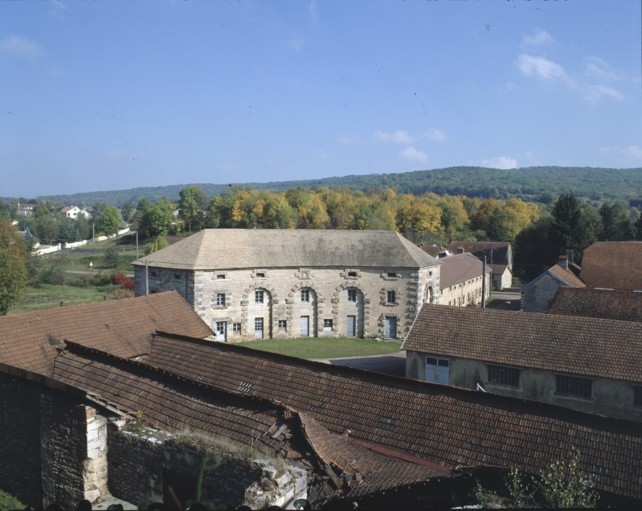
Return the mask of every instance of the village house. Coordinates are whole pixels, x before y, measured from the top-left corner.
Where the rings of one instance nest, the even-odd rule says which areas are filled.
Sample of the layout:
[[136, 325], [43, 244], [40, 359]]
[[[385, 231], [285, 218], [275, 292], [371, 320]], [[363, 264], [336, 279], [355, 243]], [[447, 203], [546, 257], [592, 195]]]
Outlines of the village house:
[[587, 287], [609, 289], [642, 291], [642, 242], [595, 242], [584, 250], [580, 277]]
[[462, 307], [471, 306], [481, 306], [483, 293], [486, 299], [490, 298], [491, 276], [491, 271], [488, 267], [485, 282], [483, 277], [484, 267], [483, 262], [469, 252], [456, 255], [452, 255], [440, 258], [440, 286], [441, 294], [440, 303], [444, 305], [450, 305]]
[[584, 288], [585, 284], [578, 276], [567, 256], [560, 256], [557, 264], [552, 266], [530, 282], [523, 286], [521, 291], [522, 299], [522, 310], [526, 312], [537, 312], [544, 313], [548, 312], [554, 299], [559, 289], [564, 287], [579, 288]]
[[90, 218], [90, 213], [86, 210], [78, 207], [74, 205], [70, 205], [64, 207], [60, 209], [60, 212], [67, 217], [76, 220], [80, 214], [86, 218]]
[[338, 336], [401, 339], [407, 334], [417, 312], [423, 303], [439, 303], [439, 262], [394, 231], [230, 229], [205, 229], [173, 245], [135, 261], [136, 296], [168, 290], [177, 290], [216, 333], [217, 340], [228, 341], [269, 338], [330, 337]]
[[575, 316], [505, 311], [489, 309], [460, 309], [428, 305], [423, 307], [402, 348], [406, 350], [406, 375], [412, 378], [543, 402], [607, 416], [642, 421], [642, 374], [637, 363], [642, 357], [642, 323]]
[[467, 252], [472, 254], [482, 261], [485, 261], [492, 271], [492, 279], [493, 289], [499, 291], [511, 287], [513, 274], [513, 261], [512, 248], [509, 242], [471, 241], [452, 241], [448, 247], [449, 252], [453, 254], [459, 254]]
[[[36, 508], [54, 503], [73, 509], [83, 497], [93, 502], [109, 494], [129, 502], [183, 502], [193, 496], [199, 479], [202, 499], [210, 505], [229, 508], [244, 504], [254, 508], [292, 503], [294, 498], [305, 498], [316, 509], [336, 509], [336, 505], [385, 508], [451, 507], [470, 503], [475, 474], [497, 474], [497, 467], [515, 466], [532, 475], [577, 448], [581, 449], [580, 469], [593, 477], [603, 505], [640, 506], [642, 469], [642, 431], [637, 422], [613, 419], [536, 402], [402, 378], [272, 354], [207, 340], [211, 331], [176, 291], [101, 303], [72, 306], [0, 318], [0, 420], [2, 424], [0, 485]], [[445, 311], [483, 311], [442, 306]]]

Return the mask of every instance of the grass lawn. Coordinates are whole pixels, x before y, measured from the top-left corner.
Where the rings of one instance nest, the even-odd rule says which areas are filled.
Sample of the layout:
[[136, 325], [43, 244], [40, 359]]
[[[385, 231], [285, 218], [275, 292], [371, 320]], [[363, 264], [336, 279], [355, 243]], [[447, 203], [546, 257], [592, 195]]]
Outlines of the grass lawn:
[[376, 355], [394, 353], [399, 351], [401, 343], [396, 341], [377, 341], [369, 339], [341, 338], [301, 338], [299, 339], [274, 339], [240, 342], [239, 345], [255, 349], [307, 359], [321, 359]]
[[109, 294], [94, 287], [82, 287], [42, 284], [41, 286], [35, 287], [29, 287], [25, 292], [9, 310], [9, 314], [17, 313], [50, 308], [60, 306], [60, 302], [66, 305], [103, 301], [105, 298], [110, 299]]

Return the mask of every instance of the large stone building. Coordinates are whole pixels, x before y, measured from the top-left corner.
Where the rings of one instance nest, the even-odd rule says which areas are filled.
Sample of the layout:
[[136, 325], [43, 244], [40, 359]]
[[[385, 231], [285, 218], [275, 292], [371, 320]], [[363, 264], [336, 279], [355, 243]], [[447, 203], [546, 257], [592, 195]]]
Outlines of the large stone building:
[[230, 341], [259, 338], [330, 337], [340, 336], [401, 339], [405, 336], [423, 303], [437, 303], [440, 293], [439, 262], [396, 232], [387, 231], [206, 229], [162, 250], [135, 261], [136, 296], [176, 289], [216, 333], [217, 340]]

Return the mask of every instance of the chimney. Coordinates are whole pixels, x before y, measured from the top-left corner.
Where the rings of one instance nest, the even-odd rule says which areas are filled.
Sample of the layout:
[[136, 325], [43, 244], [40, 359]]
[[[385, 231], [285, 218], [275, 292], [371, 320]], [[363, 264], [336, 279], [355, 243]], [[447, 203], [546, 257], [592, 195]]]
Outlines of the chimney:
[[565, 255], [560, 255], [558, 261], [558, 265], [559, 265], [566, 270], [568, 270], [568, 262], [569, 264], [568, 257]]
[[566, 251], [566, 255], [568, 263], [569, 264], [573, 264], [573, 250], [571, 249], [567, 249]]

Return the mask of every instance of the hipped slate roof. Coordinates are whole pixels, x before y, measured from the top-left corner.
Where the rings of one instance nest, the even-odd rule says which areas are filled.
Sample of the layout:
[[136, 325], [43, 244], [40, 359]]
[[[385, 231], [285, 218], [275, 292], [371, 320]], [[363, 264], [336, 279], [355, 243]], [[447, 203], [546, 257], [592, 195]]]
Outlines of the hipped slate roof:
[[[333, 366], [255, 351], [247, 348], [187, 339], [163, 334], [155, 337], [152, 343], [152, 353], [141, 362], [189, 378], [195, 378], [209, 386], [280, 402], [312, 417], [329, 430], [339, 434], [349, 432], [349, 436], [448, 467], [461, 466], [519, 466], [532, 473], [539, 471], [555, 459], [569, 456], [574, 445], [582, 454], [582, 469], [596, 476], [598, 489], [642, 499], [642, 431], [637, 423], [594, 416], [555, 406], [400, 378], [390, 377], [353, 369]], [[476, 322], [475, 329], [480, 331], [483, 326]], [[454, 310], [478, 310], [442, 307]]]
[[442, 258], [439, 260], [441, 264], [440, 269], [440, 288], [444, 289], [459, 283], [482, 276], [483, 272], [483, 263], [476, 257], [469, 253], [463, 253]]
[[438, 264], [433, 258], [396, 232], [389, 231], [338, 230], [239, 229], [205, 229], [183, 240], [134, 262], [135, 265], [148, 265], [156, 267], [190, 270], [209, 270], [213, 269], [326, 267], [349, 268], [391, 268], [395, 267], [412, 268], [428, 267]]
[[596, 377], [600, 377], [642, 383], [642, 373], [639, 362], [642, 358], [642, 323], [595, 318], [497, 310], [491, 309], [457, 308], [426, 304], [422, 308], [403, 345], [404, 350], [521, 367]]
[[584, 316], [600, 318], [642, 322], [642, 293], [630, 291], [623, 291], [583, 288], [560, 287], [551, 306], [549, 313], [556, 314]]
[[0, 363], [47, 376], [51, 374], [54, 359], [66, 340], [76, 342], [126, 358], [138, 356], [149, 352], [151, 334], [158, 330], [185, 333], [189, 331], [195, 337], [203, 338], [213, 334], [211, 330], [176, 291], [145, 296], [87, 304], [73, 305], [0, 317]]
[[587, 247], [584, 251], [580, 276], [587, 286], [595, 288], [605, 288], [627, 290], [642, 290], [642, 242], [597, 242]]

